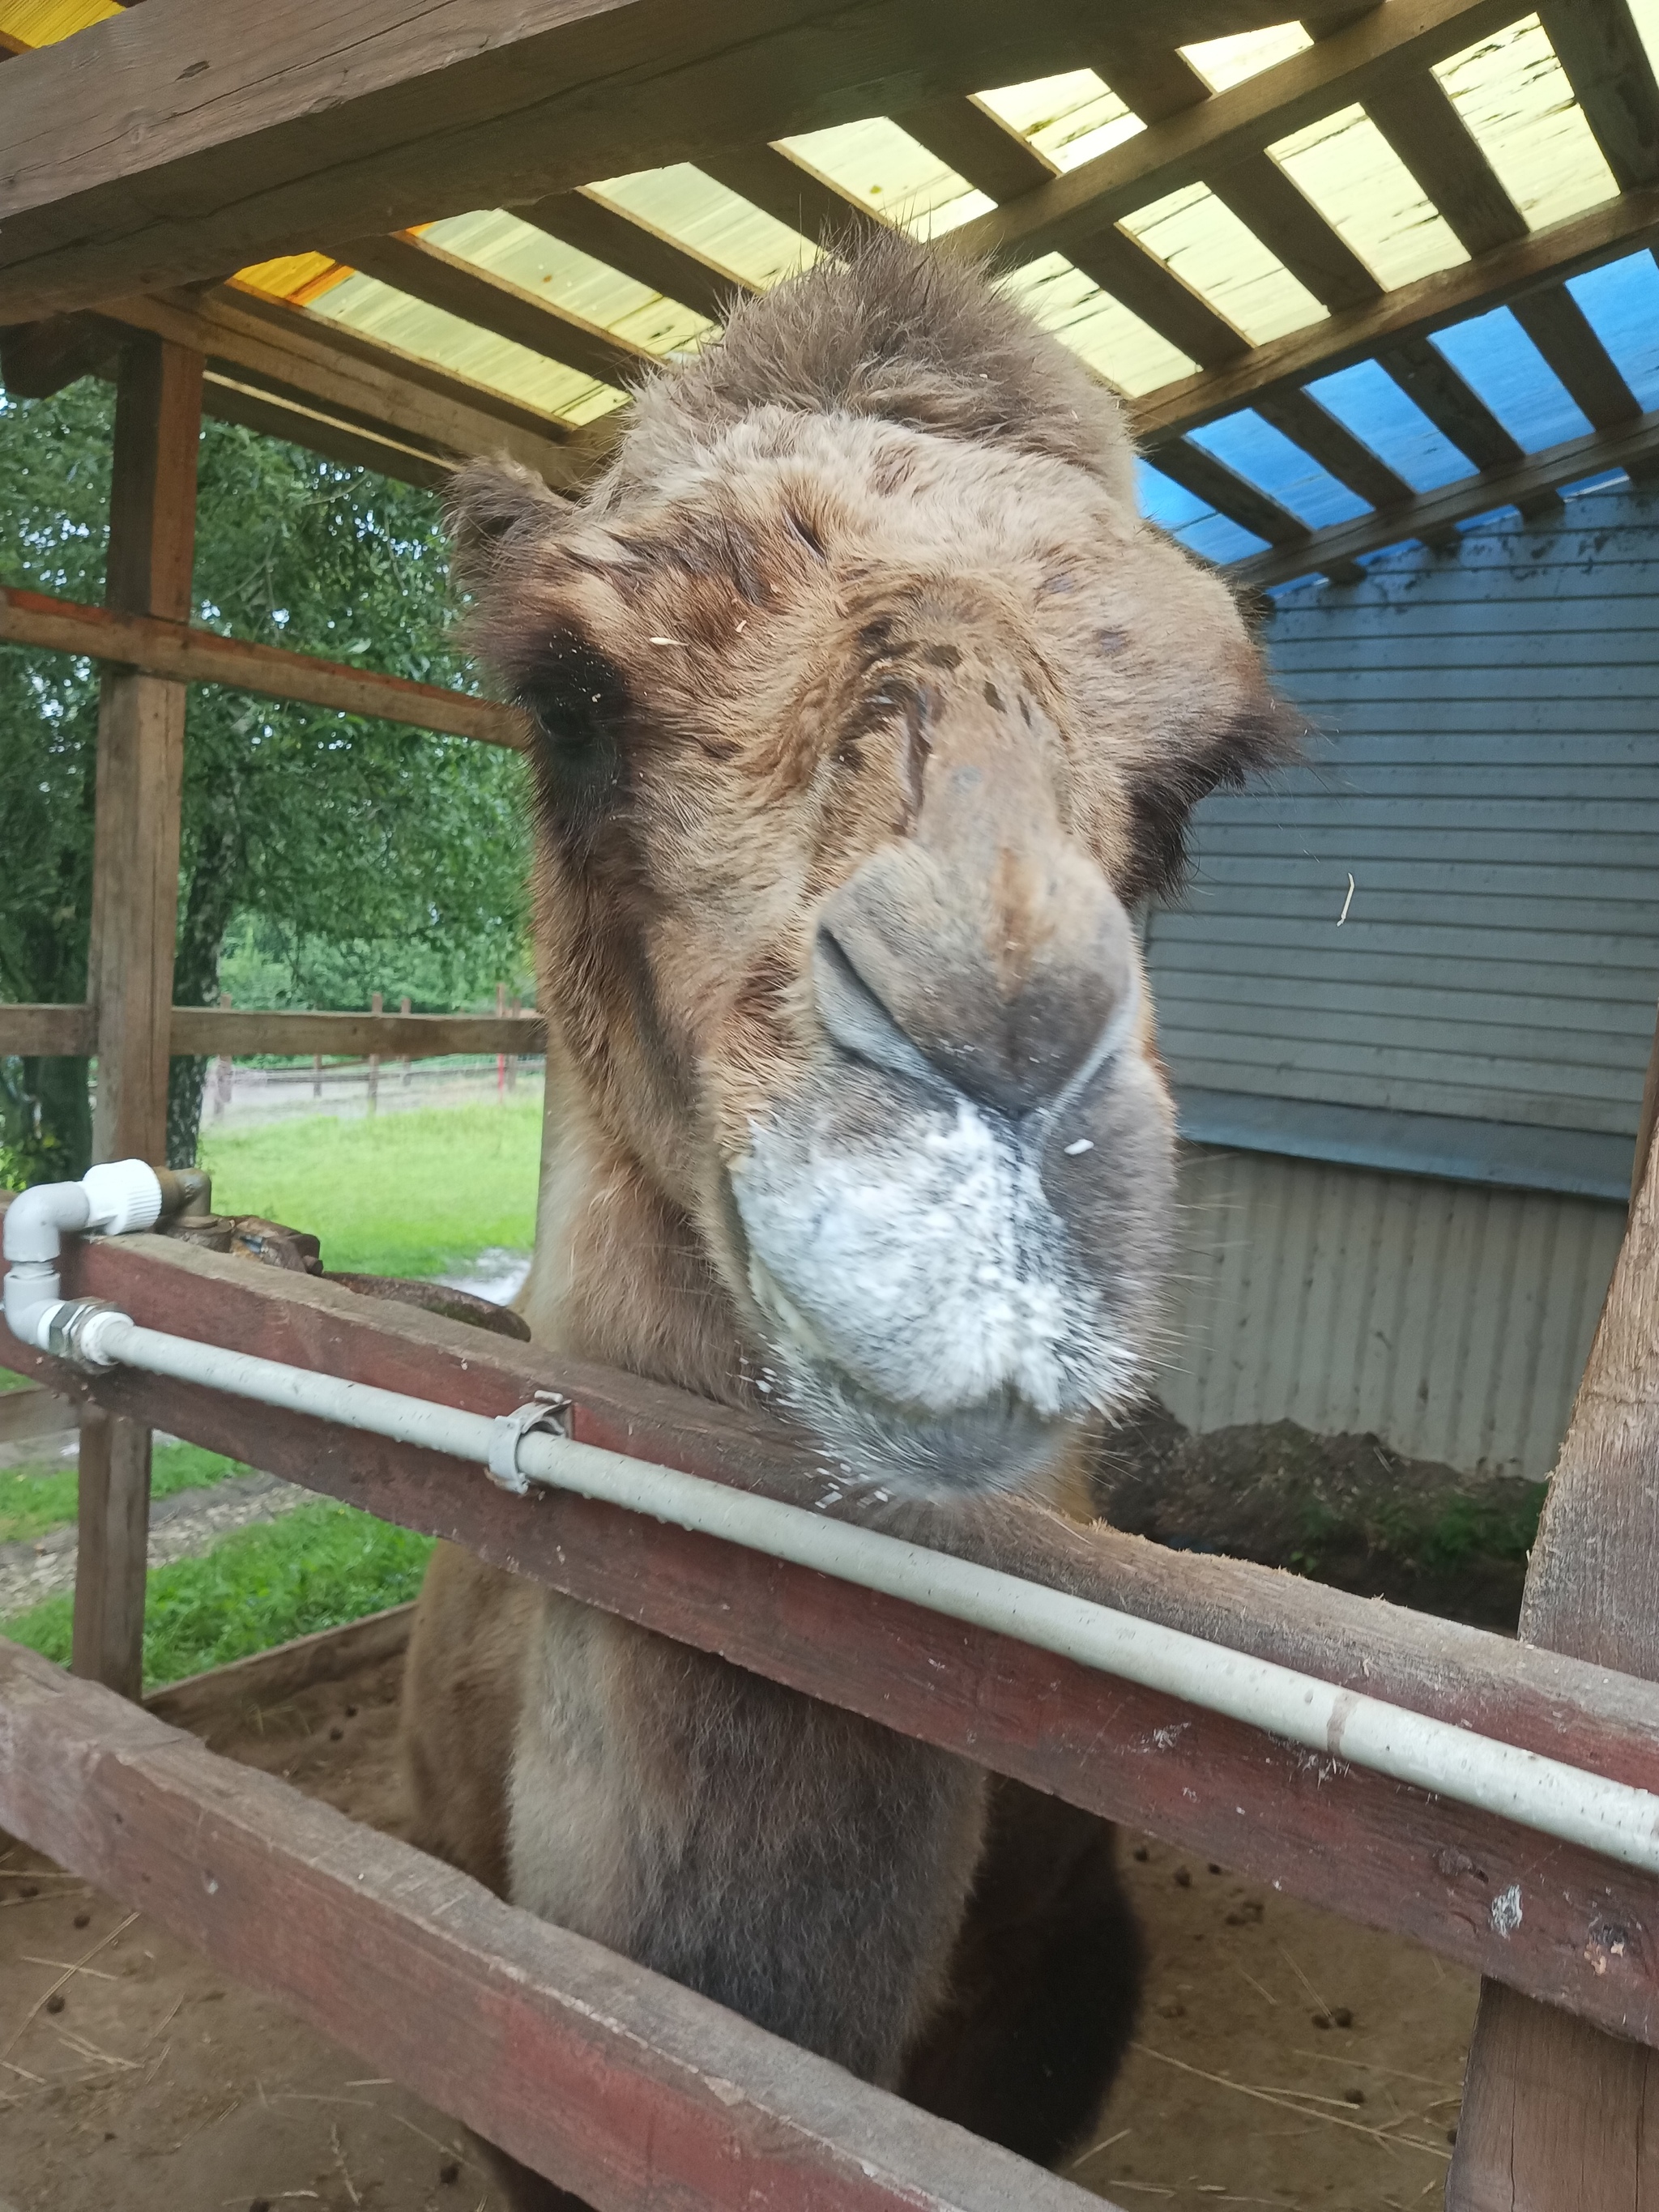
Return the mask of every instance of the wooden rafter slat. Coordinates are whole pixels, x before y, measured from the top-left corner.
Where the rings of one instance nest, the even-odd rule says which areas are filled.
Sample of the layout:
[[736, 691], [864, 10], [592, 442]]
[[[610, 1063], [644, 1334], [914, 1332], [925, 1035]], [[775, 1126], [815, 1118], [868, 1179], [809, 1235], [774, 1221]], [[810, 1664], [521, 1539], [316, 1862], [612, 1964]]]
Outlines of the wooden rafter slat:
[[1539, 10], [1542, 23], [1603, 155], [1621, 190], [1659, 182], [1659, 82], [1626, 0], [1548, 0]]
[[1365, 100], [1366, 113], [1468, 252], [1474, 256], [1527, 236], [1528, 225], [1437, 77], [1426, 73], [1395, 84], [1378, 88]]
[[171, 620], [64, 601], [14, 587], [0, 587], [0, 642], [74, 653], [175, 683], [214, 683], [268, 698], [301, 702], [520, 750], [527, 741], [522, 717], [491, 701], [191, 626], [184, 619]]
[[341, 249], [342, 258], [363, 274], [538, 355], [610, 386], [621, 386], [653, 365], [653, 356], [644, 349], [555, 305], [551, 301], [426, 239], [408, 232], [358, 240]]
[[[1079, 244], [1071, 256], [1075, 266], [1192, 360], [1207, 367], [1235, 359], [1249, 350], [1250, 342], [1224, 315], [1126, 228], [1113, 225]], [[997, 201], [1033, 189], [1060, 173], [1053, 164], [991, 111], [973, 100], [943, 103], [913, 115], [904, 127], [975, 187]]]
[[713, 179], [813, 242], [886, 227], [883, 218], [858, 197], [781, 147], [763, 144], [722, 149], [702, 158], [697, 165]]
[[1490, 409], [1428, 338], [1418, 338], [1389, 348], [1377, 356], [1381, 366], [1439, 430], [1480, 470], [1509, 466], [1524, 459], [1524, 451]]
[[1141, 396], [1132, 407], [1142, 434], [1155, 435], [1190, 428], [1255, 402], [1256, 396], [1306, 383], [1370, 357], [1382, 348], [1410, 341], [1649, 246], [1659, 234], [1659, 189], [1650, 187], [1601, 204], [1457, 266], [1390, 289], [1381, 299], [1259, 346], [1238, 365], [1182, 380]]
[[1589, 422], [1596, 428], [1611, 428], [1632, 420], [1642, 411], [1640, 404], [1579, 305], [1566, 287], [1556, 285], [1513, 302], [1510, 311]]
[[1066, 0], [1011, 10], [1003, 0], [872, 0], [841, 16], [812, 0], [526, 0], [507, 18], [462, 0], [359, 0], [343, 19], [336, 0], [221, 0], [210, 10], [136, 8], [0, 71], [0, 260], [9, 310], [17, 320], [216, 276], [293, 250], [295, 240], [390, 231], [483, 208], [511, 206], [637, 168], [856, 120], [904, 105], [1079, 65], [1092, 7]]
[[1635, 471], [1659, 458], [1659, 410], [1654, 410], [1620, 431], [1593, 433], [1525, 457], [1518, 464], [1466, 477], [1414, 499], [1409, 505], [1315, 532], [1298, 547], [1248, 556], [1228, 571], [1242, 589], [1262, 588], [1327, 568], [1331, 560], [1351, 560], [1409, 538], [1431, 539], [1482, 514], [1514, 505], [1523, 511], [1564, 486], [1618, 467]]
[[1411, 7], [1382, 6], [1345, 29], [1165, 120], [951, 234], [960, 250], [973, 254], [998, 252], [1024, 260], [1054, 249], [1071, 255], [1080, 240], [1149, 204], [1269, 146], [1301, 127], [1425, 69], [1514, 18], [1517, 0], [1416, 0]]
[[1193, 441], [1176, 438], [1162, 443], [1146, 453], [1149, 463], [1217, 511], [1273, 547], [1303, 544], [1312, 535], [1308, 526], [1269, 495]]
[[1274, 255], [1285, 269], [1326, 307], [1339, 310], [1380, 297], [1383, 287], [1367, 264], [1273, 158], [1266, 152], [1249, 156], [1210, 178], [1211, 191]]
[[958, 175], [1000, 204], [1048, 181], [1058, 171], [1036, 148], [975, 98], [957, 98], [932, 102], [896, 114], [892, 120]]
[[1414, 495], [1411, 485], [1310, 393], [1295, 389], [1261, 398], [1255, 411], [1373, 507], [1388, 507], [1410, 500]]
[[[1376, 297], [1382, 289], [1376, 276], [1268, 154], [1253, 153], [1206, 175], [1210, 190], [1315, 297], [1328, 307], [1347, 307]], [[1200, 105], [1212, 96], [1205, 78], [1177, 52], [1149, 43], [1130, 28], [1114, 26], [1103, 39], [1097, 58], [1098, 72], [1142, 120], [1151, 125]]]
[[625, 212], [595, 193], [586, 190], [550, 196], [511, 210], [520, 220], [717, 324], [724, 321], [730, 300], [752, 295], [756, 288], [738, 275], [702, 255], [638, 216]]

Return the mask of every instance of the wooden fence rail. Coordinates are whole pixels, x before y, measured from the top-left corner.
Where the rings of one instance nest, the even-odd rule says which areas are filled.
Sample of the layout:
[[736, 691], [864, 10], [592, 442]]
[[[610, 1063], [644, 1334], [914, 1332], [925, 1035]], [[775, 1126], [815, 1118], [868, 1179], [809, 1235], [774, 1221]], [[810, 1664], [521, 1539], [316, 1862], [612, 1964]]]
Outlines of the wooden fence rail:
[[202, 629], [149, 615], [58, 600], [16, 587], [0, 586], [0, 641], [70, 653], [179, 683], [213, 683], [276, 700], [301, 702], [514, 749], [522, 749], [527, 741], [525, 719], [514, 709], [483, 698]]
[[[378, 1014], [343, 1012], [280, 1012], [174, 1006], [168, 1040], [172, 1054], [181, 1055], [382, 1056], [416, 1059], [459, 1054], [537, 1054], [545, 1050], [546, 1021], [534, 1012], [515, 1014]], [[95, 1010], [89, 1006], [0, 1003], [0, 1054], [88, 1056], [96, 1051]]]
[[[513, 1498], [461, 1462], [131, 1371], [88, 1382], [0, 1334], [0, 1358], [65, 1390], [426, 1532], [459, 1540], [490, 1561], [1231, 1866], [1304, 1900], [1419, 1940], [1443, 1954], [1626, 2036], [1659, 2047], [1659, 1881], [1091, 1670], [806, 1571], [568, 1495]], [[1101, 1528], [1083, 1532], [1027, 1504], [1000, 1500], [965, 1513], [849, 1505], [931, 1543], [1499, 1737], [1659, 1791], [1659, 1711], [1645, 1683], [1235, 1561], [1172, 1553]], [[149, 1326], [498, 1414], [552, 1387], [572, 1397], [578, 1438], [811, 1505], [824, 1491], [816, 1461], [769, 1421], [301, 1278], [148, 1237], [86, 1242], [68, 1258], [66, 1291], [113, 1298]]]
[[33, 1654], [0, 1639], [0, 1825], [160, 1923], [239, 1980], [259, 1990], [605, 2212], [629, 2212], [641, 2203], [811, 2212], [1097, 2212], [1103, 2200], [785, 2043], [720, 2006], [580, 1936], [503, 1904], [469, 1878], [265, 1775], [233, 1763], [98, 1685], [75, 1681]]

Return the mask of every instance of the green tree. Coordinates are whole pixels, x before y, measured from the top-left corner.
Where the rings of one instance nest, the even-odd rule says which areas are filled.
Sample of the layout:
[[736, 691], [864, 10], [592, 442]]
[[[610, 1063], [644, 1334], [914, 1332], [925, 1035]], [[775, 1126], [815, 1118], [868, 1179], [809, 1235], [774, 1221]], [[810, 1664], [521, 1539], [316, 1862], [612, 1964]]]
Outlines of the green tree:
[[[522, 972], [526, 842], [522, 763], [499, 750], [355, 717], [196, 686], [188, 703], [175, 1000], [212, 1004], [231, 933], [287, 981], [264, 1003], [362, 1005], [375, 987], [443, 1007], [475, 1001]], [[201, 442], [194, 619], [210, 627], [462, 689], [471, 678], [448, 638], [451, 611], [445, 543], [434, 495], [319, 459], [235, 426], [209, 422]], [[75, 1002], [85, 995], [99, 675], [91, 664], [16, 647], [0, 650], [0, 997]], [[88, 379], [46, 401], [0, 398], [0, 573], [9, 581], [74, 600], [101, 600], [106, 542], [112, 392]], [[0, 1144], [10, 1148], [10, 1175], [79, 1173], [90, 1152], [85, 1061], [0, 1060]], [[179, 1164], [194, 1157], [204, 1062], [174, 1060], [169, 1097], [169, 1158]]]

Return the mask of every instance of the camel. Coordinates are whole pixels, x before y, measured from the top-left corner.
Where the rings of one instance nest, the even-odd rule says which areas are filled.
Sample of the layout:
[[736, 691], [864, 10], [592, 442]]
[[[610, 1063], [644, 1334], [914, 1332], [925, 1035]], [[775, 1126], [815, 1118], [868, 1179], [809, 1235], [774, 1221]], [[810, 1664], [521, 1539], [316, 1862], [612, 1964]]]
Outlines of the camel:
[[[896, 236], [848, 248], [734, 312], [720, 341], [650, 377], [628, 405], [608, 466], [575, 505], [510, 464], [471, 466], [453, 489], [453, 538], [482, 659], [534, 723], [536, 943], [548, 1023], [548, 1136], [536, 1257], [520, 1308], [539, 1342], [741, 1406], [780, 1410], [845, 1473], [848, 1510], [902, 1531], [918, 1498], [963, 1512], [997, 1492], [1066, 1502], [1093, 1428], [1135, 1394], [1153, 1346], [1173, 1200], [1173, 1118], [1131, 910], [1178, 879], [1191, 806], [1285, 753], [1285, 723], [1226, 586], [1136, 515], [1130, 442], [1115, 397], [976, 271]], [[1063, 2157], [1096, 2113], [1133, 2026], [1139, 1945], [1104, 1826], [1036, 1792], [446, 1549], [429, 1569], [407, 1663], [404, 1729], [416, 1840], [521, 1905], [696, 1988], [769, 2029], [1041, 2161]], [[517, 2205], [574, 2202], [515, 2169]]]

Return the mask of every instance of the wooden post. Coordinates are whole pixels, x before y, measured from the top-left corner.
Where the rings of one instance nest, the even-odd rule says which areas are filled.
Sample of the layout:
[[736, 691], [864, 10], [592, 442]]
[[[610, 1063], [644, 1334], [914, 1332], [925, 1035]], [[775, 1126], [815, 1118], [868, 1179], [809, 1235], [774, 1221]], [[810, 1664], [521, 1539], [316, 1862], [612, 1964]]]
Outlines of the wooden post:
[[314, 1099], [320, 1099], [323, 1092], [322, 1078], [322, 1055], [315, 1053], [313, 1056], [313, 1079], [312, 1094]]
[[[509, 1094], [515, 1090], [520, 1057], [515, 1054], [507, 1055], [506, 1065], [506, 1087]], [[515, 1017], [522, 1012], [521, 1003], [518, 996], [514, 995], [511, 1002], [511, 1011]]]
[[[402, 1061], [402, 1085], [405, 1089], [410, 1085], [412, 1079], [412, 1060], [406, 1055]], [[411, 999], [406, 995], [400, 998], [399, 1011], [401, 1015], [407, 1016], [411, 1012]]]
[[[505, 1096], [506, 1083], [507, 1055], [498, 1050], [497, 1056], [497, 1085], [498, 1100]], [[495, 997], [495, 1011], [498, 1018], [503, 1016], [506, 1011], [506, 988], [504, 982], [498, 982]]]
[[[367, 1085], [367, 1111], [369, 1116], [376, 1115], [378, 1109], [378, 1091], [380, 1058], [379, 1053], [372, 1051], [368, 1056]], [[383, 1012], [383, 994], [377, 990], [371, 997], [371, 1014], [377, 1017]]]
[[[216, 1119], [222, 1116], [232, 1097], [234, 1085], [234, 1060], [228, 1054], [222, 1054], [216, 1059], [214, 1115]], [[229, 1010], [233, 1003], [230, 993], [221, 991], [217, 1003], [222, 1010]]]
[[[96, 1011], [98, 1073], [93, 1147], [99, 1161], [137, 1156], [160, 1164], [166, 1158], [167, 1077], [179, 875], [185, 685], [115, 665], [105, 667], [100, 690], [88, 996]], [[117, 380], [106, 602], [122, 611], [185, 621], [191, 611], [203, 362], [200, 355], [145, 335], [126, 347]], [[151, 1449], [149, 1428], [113, 1417], [82, 1428], [72, 1671], [136, 1698], [142, 1690], [142, 1635]]]
[[[1656, 1034], [1639, 1127], [1630, 1222], [1558, 1463], [1528, 1573], [1521, 1638], [1650, 1680], [1659, 1680], [1659, 1335], [1651, 1319], [1659, 1306], [1659, 1163], [1654, 1152], [1654, 1099], [1659, 1093], [1659, 1030]], [[1445, 2201], [1449, 2212], [1643, 2212], [1659, 2201], [1659, 2054], [1489, 1980], [1484, 1981], [1467, 2074], [1462, 2115]], [[1647, 1931], [1609, 1926], [1590, 1935], [1608, 1946], [1651, 1940]], [[1547, 1854], [1540, 1853], [1540, 1881], [1547, 1881]]]

